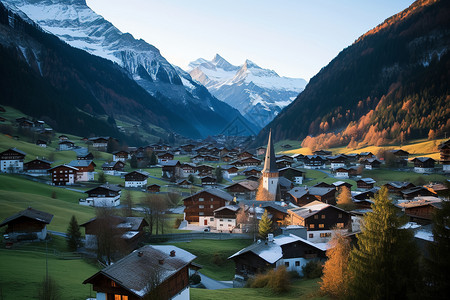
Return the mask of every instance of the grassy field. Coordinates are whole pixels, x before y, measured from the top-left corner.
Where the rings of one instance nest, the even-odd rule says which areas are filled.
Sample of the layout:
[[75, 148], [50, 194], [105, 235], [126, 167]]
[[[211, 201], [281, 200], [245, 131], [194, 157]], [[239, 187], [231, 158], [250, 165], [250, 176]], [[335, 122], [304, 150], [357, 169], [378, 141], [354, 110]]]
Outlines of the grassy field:
[[248, 300], [271, 299], [298, 300], [296, 299], [329, 299], [328, 297], [319, 295], [319, 286], [317, 278], [310, 280], [293, 280], [290, 291], [284, 294], [273, 294], [270, 290], [263, 288], [256, 289], [254, 288], [240, 288], [216, 290], [196, 289], [192, 287], [190, 296], [192, 300], [201, 300], [244, 299]]
[[237, 239], [235, 240], [193, 240], [189, 242], [170, 243], [192, 253], [197, 256], [195, 262], [203, 266], [200, 272], [216, 280], [232, 280], [235, 272], [235, 266], [233, 261], [226, 259], [230, 256], [241, 249], [250, 245], [254, 241]]
[[361, 177], [367, 177], [372, 178], [377, 181], [376, 185], [379, 186], [391, 181], [404, 181], [411, 182], [417, 185], [418, 184], [423, 185], [421, 184], [432, 182], [445, 182], [449, 177], [439, 174], [433, 174], [427, 175], [415, 173], [412, 171], [405, 172], [403, 171], [399, 171], [389, 170], [381, 168], [376, 170], [364, 170]]
[[[44, 276], [46, 271], [46, 257], [45, 253], [32, 252], [4, 249], [0, 249], [0, 284], [2, 299], [8, 300], [19, 299], [37, 299], [37, 291]], [[81, 259], [71, 260], [63, 260], [50, 254], [48, 257], [48, 267], [49, 275], [55, 279], [60, 288], [61, 299], [74, 300], [85, 299], [90, 296], [95, 296], [95, 292], [90, 292], [91, 286], [82, 284], [83, 281], [96, 273], [99, 269], [95, 266]]]

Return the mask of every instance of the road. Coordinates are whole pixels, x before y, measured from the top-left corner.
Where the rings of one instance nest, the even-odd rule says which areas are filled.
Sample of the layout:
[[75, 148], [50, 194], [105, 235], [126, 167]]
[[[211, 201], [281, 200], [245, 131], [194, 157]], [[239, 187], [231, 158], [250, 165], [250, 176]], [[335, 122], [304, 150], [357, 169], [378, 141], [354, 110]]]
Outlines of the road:
[[215, 280], [203, 274], [199, 273], [199, 274], [201, 277], [201, 283], [206, 287], [204, 288], [214, 290], [218, 289], [233, 288], [233, 287], [232, 283], [224, 282]]

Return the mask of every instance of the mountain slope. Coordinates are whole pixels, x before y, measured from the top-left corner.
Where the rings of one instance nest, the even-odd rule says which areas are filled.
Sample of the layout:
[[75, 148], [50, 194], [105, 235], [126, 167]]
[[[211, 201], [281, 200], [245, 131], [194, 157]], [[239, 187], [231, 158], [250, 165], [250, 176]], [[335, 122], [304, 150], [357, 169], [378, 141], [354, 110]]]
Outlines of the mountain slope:
[[306, 82], [304, 79], [281, 77], [274, 71], [262, 68], [247, 59], [242, 66], [234, 66], [217, 54], [210, 62], [202, 58], [195, 60], [189, 64], [190, 72], [192, 78], [204, 85], [214, 96], [239, 110], [242, 115], [249, 120], [262, 128], [269, 122], [304, 89]]
[[[205, 94], [202, 88], [194, 85], [194, 89], [200, 89], [192, 93], [192, 82], [182, 78], [175, 68], [162, 56], [157, 48], [142, 40], [135, 40], [131, 34], [121, 32], [109, 22], [89, 8], [84, 0], [5, 0], [3, 1], [23, 12], [45, 30], [54, 34], [72, 46], [112, 61], [125, 69], [137, 83], [153, 96], [164, 99], [162, 103], [165, 107], [173, 112], [179, 117], [183, 119], [189, 116], [188, 120], [197, 130], [203, 136], [219, 133], [239, 112], [229, 107], [225, 107], [216, 99], [207, 93]], [[190, 135], [190, 137], [199, 137], [199, 135]]]
[[292, 104], [287, 107], [258, 135], [257, 142], [261, 143], [271, 127], [276, 140], [289, 139], [302, 139], [310, 135], [304, 142], [304, 146], [323, 147], [351, 144], [350, 146], [391, 143], [413, 138], [421, 138], [429, 135], [442, 134], [450, 129], [450, 50], [450, 1], [426, 1], [414, 2], [409, 8], [387, 20], [360, 38], [352, 45], [345, 49], [315, 76], [311, 80], [305, 89]]
[[112, 116], [117, 119], [133, 117], [133, 121], [138, 125], [142, 123], [153, 124], [171, 131], [173, 130], [193, 135], [199, 134], [188, 122], [177, 117], [165, 108], [157, 98], [153, 97], [128, 77], [124, 70], [111, 62], [71, 47], [54, 36], [41, 31], [39, 27], [29, 20], [25, 20], [9, 11], [0, 3], [0, 79], [0, 88], [2, 92], [0, 103], [14, 107], [35, 118], [43, 119], [58, 131], [87, 136], [91, 134], [116, 136], [125, 141], [135, 143], [139, 141], [138, 137], [124, 136], [113, 126], [102, 120], [103, 116]]

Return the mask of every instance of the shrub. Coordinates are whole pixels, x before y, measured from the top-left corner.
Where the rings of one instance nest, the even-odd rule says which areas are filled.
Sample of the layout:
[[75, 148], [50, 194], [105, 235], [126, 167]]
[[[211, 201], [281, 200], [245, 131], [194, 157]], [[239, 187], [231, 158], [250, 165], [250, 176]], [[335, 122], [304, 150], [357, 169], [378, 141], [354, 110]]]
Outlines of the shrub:
[[175, 221], [174, 228], [177, 228], [178, 229], [180, 225], [183, 220], [183, 218], [177, 218]]
[[212, 256], [212, 261], [215, 265], [220, 266], [224, 264], [225, 262], [225, 261], [224, 257], [220, 254], [218, 253], [214, 253], [213, 258]]
[[323, 268], [323, 266], [321, 262], [319, 261], [310, 261], [304, 266], [302, 268], [304, 276], [309, 279], [317, 278], [322, 276]]
[[190, 280], [191, 284], [196, 285], [200, 283], [201, 281], [201, 276], [198, 274], [193, 274], [190, 278]]
[[261, 288], [266, 287], [270, 289], [274, 293], [278, 294], [286, 292], [290, 289], [290, 276], [285, 267], [281, 266], [276, 269], [270, 270], [266, 273], [256, 275], [249, 283], [250, 288]]

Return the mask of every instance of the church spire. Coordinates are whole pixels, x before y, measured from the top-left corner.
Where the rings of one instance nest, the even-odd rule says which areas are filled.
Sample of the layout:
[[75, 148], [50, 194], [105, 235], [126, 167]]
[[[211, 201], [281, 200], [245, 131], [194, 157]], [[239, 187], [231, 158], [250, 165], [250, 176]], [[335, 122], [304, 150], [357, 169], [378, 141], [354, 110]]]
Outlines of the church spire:
[[278, 169], [276, 165], [276, 162], [275, 153], [271, 137], [271, 131], [270, 129], [268, 143], [266, 151], [265, 159], [264, 168], [261, 173], [278, 173]]

